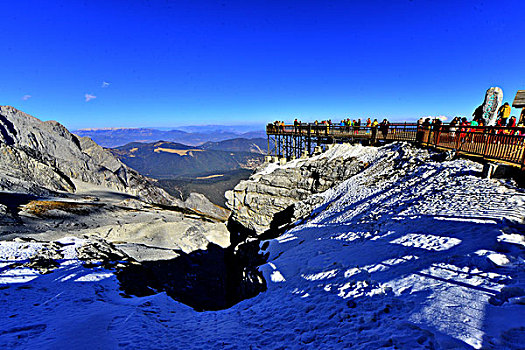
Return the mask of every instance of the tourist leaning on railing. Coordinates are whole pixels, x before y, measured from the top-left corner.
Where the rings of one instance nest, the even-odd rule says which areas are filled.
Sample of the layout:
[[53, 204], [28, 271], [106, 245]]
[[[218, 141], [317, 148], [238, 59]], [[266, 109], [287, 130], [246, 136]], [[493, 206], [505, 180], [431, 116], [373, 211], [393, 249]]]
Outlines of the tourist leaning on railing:
[[440, 118], [435, 118], [432, 122], [432, 128], [434, 139], [434, 144], [439, 144], [442, 128], [442, 122]]
[[457, 143], [464, 143], [466, 138], [468, 126], [470, 126], [467, 124], [469, 124], [466, 118], [464, 116], [462, 119], [461, 117], [460, 130], [460, 134], [458, 140], [457, 138]]
[[[507, 124], [507, 127], [510, 128], [515, 128], [516, 126], [516, 118], [515, 116], [511, 116]], [[515, 131], [516, 130], [505, 130], [505, 134], [514, 135]]]
[[497, 134], [504, 134], [504, 129], [502, 128], [507, 126], [507, 119], [503, 117], [501, 117], [497, 120], [496, 125], [497, 126], [501, 128], [499, 130], [498, 128]]

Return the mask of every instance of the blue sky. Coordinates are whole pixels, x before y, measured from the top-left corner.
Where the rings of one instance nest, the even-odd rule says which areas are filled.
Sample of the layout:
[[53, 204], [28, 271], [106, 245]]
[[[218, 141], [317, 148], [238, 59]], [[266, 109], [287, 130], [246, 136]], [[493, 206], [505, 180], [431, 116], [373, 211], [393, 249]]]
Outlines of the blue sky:
[[517, 90], [525, 88], [525, 39], [520, 17], [525, 11], [525, 1], [395, 1], [172, 1], [168, 0], [60, 1], [0, 1], [2, 12], [0, 27], [2, 54], [0, 58], [0, 104], [14, 106], [44, 120], [55, 119], [71, 129], [93, 127], [165, 127], [193, 124], [260, 124], [277, 119], [291, 121], [297, 117], [303, 120], [375, 117], [396, 120], [412, 120], [429, 115], [469, 115], [482, 101], [487, 87], [501, 86], [505, 100], [511, 103]]

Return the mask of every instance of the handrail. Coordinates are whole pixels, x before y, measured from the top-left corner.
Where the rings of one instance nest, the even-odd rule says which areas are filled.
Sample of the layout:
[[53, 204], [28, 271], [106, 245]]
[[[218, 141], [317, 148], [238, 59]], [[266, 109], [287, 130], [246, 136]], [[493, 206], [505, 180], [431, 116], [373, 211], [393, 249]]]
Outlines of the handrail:
[[475, 126], [468, 126], [444, 124], [438, 125], [425, 125], [414, 123], [392, 123], [382, 127], [380, 123], [377, 127], [363, 126], [354, 126], [305, 123], [297, 125], [288, 124], [284, 125], [267, 124], [267, 135], [281, 135], [299, 137], [303, 136], [320, 138], [369, 140], [372, 145], [380, 141], [406, 141], [436, 148], [453, 149], [460, 153], [481, 156], [486, 159], [505, 161], [525, 168], [525, 127]]

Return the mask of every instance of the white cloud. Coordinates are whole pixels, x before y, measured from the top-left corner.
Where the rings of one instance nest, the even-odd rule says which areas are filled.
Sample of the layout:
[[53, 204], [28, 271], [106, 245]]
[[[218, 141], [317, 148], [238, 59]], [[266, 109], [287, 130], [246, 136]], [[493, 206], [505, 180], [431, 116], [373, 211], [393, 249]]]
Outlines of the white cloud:
[[27, 94], [23, 96], [22, 99], [24, 101], [25, 101], [29, 100], [32, 96], [28, 94]]
[[101, 87], [104, 88], [108, 87], [110, 84], [109, 82], [103, 81]]
[[440, 120], [444, 121], [448, 120], [448, 117], [443, 115], [433, 116], [429, 115], [429, 116], [422, 117], [422, 119], [430, 118], [431, 120], [436, 119], [442, 119]]
[[91, 94], [85, 94], [85, 101], [88, 102], [91, 100], [96, 98], [96, 96]]

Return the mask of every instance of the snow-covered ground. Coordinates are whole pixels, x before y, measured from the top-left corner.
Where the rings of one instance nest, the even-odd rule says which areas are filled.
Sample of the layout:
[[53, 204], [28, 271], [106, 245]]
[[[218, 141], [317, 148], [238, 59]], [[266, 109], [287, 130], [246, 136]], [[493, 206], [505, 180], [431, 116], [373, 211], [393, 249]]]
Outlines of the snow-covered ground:
[[[516, 349], [525, 347], [525, 288], [524, 233], [525, 193], [511, 184], [478, 177], [481, 165], [465, 160], [438, 163], [422, 160], [424, 151], [392, 144], [373, 153], [362, 152], [369, 165], [364, 171], [323, 194], [325, 201], [310, 217], [268, 244], [261, 244], [270, 255], [269, 261], [261, 267], [268, 284], [268, 290], [227, 310], [199, 313], [161, 293], [147, 297], [127, 297], [120, 294], [118, 282], [112, 272], [103, 268], [85, 268], [74, 257], [74, 247], [84, 243], [80, 240], [71, 240], [60, 266], [53, 272], [43, 275], [27, 268], [7, 268], [8, 262], [25, 259], [44, 247], [39, 243], [0, 242], [0, 320], [0, 348], [79, 349], [125, 348], [129, 349], [294, 349], [311, 348], [326, 349], [505, 348]], [[346, 146], [337, 146], [326, 155], [339, 156]]]

